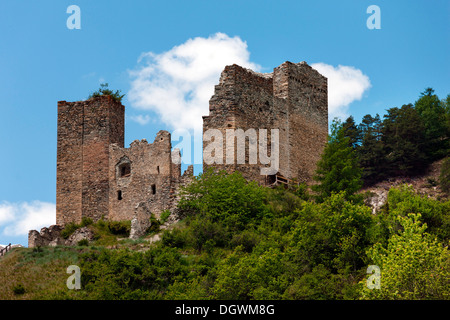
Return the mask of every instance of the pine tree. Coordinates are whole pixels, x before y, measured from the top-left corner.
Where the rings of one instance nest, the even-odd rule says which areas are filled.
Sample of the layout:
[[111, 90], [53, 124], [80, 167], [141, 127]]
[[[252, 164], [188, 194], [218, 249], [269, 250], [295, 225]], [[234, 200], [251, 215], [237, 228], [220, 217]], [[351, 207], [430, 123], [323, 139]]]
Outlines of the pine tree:
[[386, 166], [384, 145], [382, 139], [382, 122], [378, 113], [374, 118], [369, 113], [363, 117], [361, 124], [358, 127], [361, 133], [361, 147], [357, 149], [360, 167], [364, 170], [362, 176], [365, 183], [369, 185], [382, 180], [387, 177], [385, 168]]
[[401, 106], [403, 108], [392, 108], [388, 109], [388, 113], [384, 116], [382, 138], [385, 147], [386, 155], [387, 168], [386, 172], [391, 176], [402, 175], [412, 175], [422, 173], [426, 166], [426, 156], [424, 152], [425, 142], [425, 128], [422, 119], [411, 104]]
[[331, 134], [328, 139], [328, 143], [324, 149], [322, 156], [317, 165], [317, 169], [314, 178], [320, 184], [313, 186], [313, 190], [318, 192], [317, 200], [322, 201], [333, 193], [337, 193], [341, 191], [345, 191], [345, 197], [348, 201], [360, 199], [353, 194], [362, 187], [361, 173], [361, 169], [359, 168], [357, 158], [354, 149], [349, 144], [349, 138], [345, 134], [342, 123], [335, 118], [331, 126]]
[[438, 96], [434, 94], [434, 90], [431, 88], [427, 88], [423, 93], [422, 91], [420, 98], [415, 103], [415, 109], [423, 121], [425, 131], [424, 132], [425, 138], [427, 142], [424, 148], [427, 158], [429, 162], [442, 158], [448, 154], [449, 144], [448, 128], [446, 123], [447, 118], [445, 105], [439, 100]]
[[359, 127], [356, 124], [354, 120], [353, 116], [349, 116], [343, 124], [344, 135], [349, 138], [349, 144], [352, 148], [356, 149], [360, 146], [361, 142], [361, 131]]

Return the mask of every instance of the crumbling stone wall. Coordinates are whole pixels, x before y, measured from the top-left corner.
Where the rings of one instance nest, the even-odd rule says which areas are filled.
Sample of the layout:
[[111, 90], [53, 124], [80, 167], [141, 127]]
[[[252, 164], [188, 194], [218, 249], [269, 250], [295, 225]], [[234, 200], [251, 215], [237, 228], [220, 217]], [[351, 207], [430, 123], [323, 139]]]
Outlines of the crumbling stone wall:
[[153, 143], [148, 143], [145, 139], [140, 141], [136, 140], [132, 142], [129, 148], [123, 148], [114, 144], [110, 145], [109, 180], [110, 184], [109, 191], [109, 218], [112, 220], [128, 220], [132, 217], [137, 204], [145, 200], [152, 213], [158, 218], [161, 211], [172, 209], [174, 192], [181, 175], [181, 167], [172, 164], [171, 138], [169, 131], [159, 131]]
[[[327, 79], [304, 62], [298, 63], [285, 62], [271, 73], [261, 74], [237, 65], [227, 66], [222, 73], [214, 94], [210, 100], [210, 114], [203, 117], [203, 133], [212, 128], [219, 130], [223, 136], [223, 148], [224, 152], [222, 164], [203, 164], [204, 171], [210, 167], [221, 169], [231, 172], [238, 170], [248, 179], [264, 184], [268, 182], [268, 177], [261, 174], [260, 168], [270, 166], [261, 164], [258, 156], [257, 164], [249, 164], [249, 141], [246, 140], [245, 164], [238, 164], [236, 157], [237, 139], [234, 144], [234, 162], [228, 164], [226, 157], [230, 149], [226, 142], [226, 133], [227, 129], [257, 130], [268, 129], [268, 144], [269, 156], [271, 151], [270, 129], [279, 129], [279, 169], [278, 173], [287, 178], [303, 181], [310, 181], [323, 148], [327, 140], [328, 126]], [[211, 141], [204, 141], [204, 150]]]

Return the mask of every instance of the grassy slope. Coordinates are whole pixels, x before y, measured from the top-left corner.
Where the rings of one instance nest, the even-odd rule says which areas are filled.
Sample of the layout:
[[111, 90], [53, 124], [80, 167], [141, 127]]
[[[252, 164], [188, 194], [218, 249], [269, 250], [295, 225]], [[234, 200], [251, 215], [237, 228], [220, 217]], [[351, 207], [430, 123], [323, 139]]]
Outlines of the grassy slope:
[[[0, 300], [23, 299], [48, 299], [51, 295], [60, 290], [65, 288], [67, 291], [66, 283], [67, 279], [70, 275], [66, 273], [67, 266], [77, 263], [79, 253], [86, 249], [74, 247], [73, 248], [61, 247], [55, 248], [44, 248], [39, 251], [27, 248], [15, 248], [4, 257], [0, 259]], [[14, 289], [20, 285], [24, 287], [26, 293], [20, 294], [15, 294]]]

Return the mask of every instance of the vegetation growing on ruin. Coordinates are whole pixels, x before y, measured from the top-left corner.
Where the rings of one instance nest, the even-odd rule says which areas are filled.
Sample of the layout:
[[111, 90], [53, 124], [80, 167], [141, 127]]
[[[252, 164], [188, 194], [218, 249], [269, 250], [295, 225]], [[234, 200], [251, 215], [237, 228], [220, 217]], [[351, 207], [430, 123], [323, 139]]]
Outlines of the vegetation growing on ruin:
[[119, 102], [121, 102], [125, 94], [121, 94], [121, 90], [118, 90], [114, 91], [108, 88], [108, 83], [102, 83], [101, 85], [100, 83], [100, 88], [96, 91], [92, 93], [88, 96], [88, 100], [89, 99], [101, 96], [108, 95], [112, 97], [115, 100]]

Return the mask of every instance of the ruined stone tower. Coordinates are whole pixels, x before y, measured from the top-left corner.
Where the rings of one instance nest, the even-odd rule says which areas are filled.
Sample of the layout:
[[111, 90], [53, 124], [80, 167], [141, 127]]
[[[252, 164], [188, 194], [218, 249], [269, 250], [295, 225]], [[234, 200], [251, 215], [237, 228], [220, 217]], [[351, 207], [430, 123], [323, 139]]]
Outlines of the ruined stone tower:
[[[224, 138], [223, 145], [224, 154], [222, 163], [208, 164], [204, 162], [203, 166], [204, 170], [210, 167], [227, 170], [227, 172], [240, 171], [246, 179], [256, 181], [262, 184], [270, 184], [277, 175], [302, 182], [310, 181], [314, 172], [324, 146], [327, 140], [328, 124], [327, 79], [314, 69], [304, 62], [298, 63], [284, 62], [271, 73], [263, 74], [254, 72], [236, 65], [226, 66], [221, 75], [219, 84], [215, 86], [215, 92], [210, 101], [210, 114], [203, 117], [203, 132], [213, 129], [219, 130]], [[279, 129], [279, 171], [275, 174], [262, 176], [260, 168], [265, 166], [258, 157], [257, 163], [249, 164], [249, 147], [251, 138], [246, 139], [245, 164], [236, 162], [236, 152], [234, 162], [226, 161], [226, 153], [230, 151], [230, 146], [226, 145], [227, 132], [238, 129], [242, 129], [249, 138], [253, 130], [267, 129], [268, 148], [270, 152], [271, 142], [269, 133], [271, 129]], [[204, 140], [204, 150], [210, 142]]]
[[104, 96], [84, 101], [72, 102], [58, 101], [57, 165], [57, 178], [56, 221], [60, 226], [70, 222], [80, 223], [83, 217], [89, 217], [97, 220], [103, 216], [108, 216], [109, 200], [109, 180], [108, 175], [110, 152], [109, 145], [115, 143], [123, 147], [124, 135], [124, 106], [109, 96]]
[[131, 220], [137, 214], [136, 209], [144, 209], [158, 216], [162, 211], [172, 209], [174, 205], [176, 187], [182, 182], [181, 165], [173, 163], [172, 157], [180, 158], [179, 150], [172, 151], [170, 133], [166, 131], [159, 131], [154, 142], [149, 144], [145, 139], [140, 141], [136, 140], [128, 148], [124, 148], [124, 106], [110, 96], [101, 96], [84, 101], [72, 102], [58, 101], [57, 176], [56, 223], [63, 226], [70, 222], [80, 223], [84, 216], [96, 221], [102, 218], [112, 220]]

